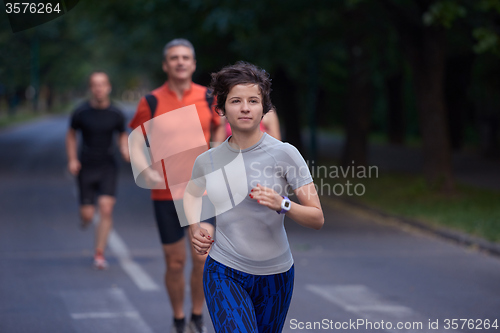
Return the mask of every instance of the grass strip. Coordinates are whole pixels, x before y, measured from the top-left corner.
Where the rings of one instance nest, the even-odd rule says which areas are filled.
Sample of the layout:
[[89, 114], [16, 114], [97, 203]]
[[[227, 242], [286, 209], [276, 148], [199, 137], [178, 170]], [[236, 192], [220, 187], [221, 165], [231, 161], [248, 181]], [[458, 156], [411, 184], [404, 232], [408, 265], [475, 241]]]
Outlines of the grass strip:
[[[457, 183], [457, 193], [447, 195], [430, 189], [422, 176], [417, 175], [389, 172], [380, 172], [377, 178], [366, 178], [348, 179], [344, 178], [330, 179], [314, 179], [317, 185], [328, 183], [332, 186], [336, 184], [341, 184], [346, 188], [345, 182], [349, 181], [351, 185], [351, 196], [346, 195], [345, 190], [343, 196], [388, 213], [418, 220], [429, 225], [457, 230], [495, 242], [500, 242], [500, 192]], [[364, 194], [359, 196], [355, 195], [353, 189], [356, 184], [363, 184], [357, 188], [359, 194], [364, 187]], [[337, 186], [337, 193], [340, 193], [341, 186]], [[330, 195], [336, 196], [332, 190]]]

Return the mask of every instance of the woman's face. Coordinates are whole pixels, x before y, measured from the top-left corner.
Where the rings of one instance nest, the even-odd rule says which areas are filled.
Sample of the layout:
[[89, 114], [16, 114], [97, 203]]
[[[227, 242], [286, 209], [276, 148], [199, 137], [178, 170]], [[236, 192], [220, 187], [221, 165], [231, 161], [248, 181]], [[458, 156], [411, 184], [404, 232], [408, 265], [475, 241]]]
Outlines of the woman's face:
[[225, 115], [231, 127], [231, 131], [249, 132], [254, 131], [259, 129], [259, 125], [262, 118], [263, 113], [262, 96], [258, 85], [254, 84], [241, 84], [233, 87], [228, 93], [225, 105]]

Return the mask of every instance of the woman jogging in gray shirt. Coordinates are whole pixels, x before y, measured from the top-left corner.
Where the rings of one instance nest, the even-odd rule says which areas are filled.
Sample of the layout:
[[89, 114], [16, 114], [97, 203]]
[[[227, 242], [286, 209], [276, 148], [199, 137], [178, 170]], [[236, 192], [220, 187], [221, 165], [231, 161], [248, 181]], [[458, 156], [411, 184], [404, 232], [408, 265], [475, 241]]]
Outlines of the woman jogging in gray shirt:
[[[233, 134], [220, 145], [198, 156], [193, 168], [192, 178], [187, 187], [184, 199], [185, 210], [193, 237], [192, 243], [198, 254], [210, 253], [205, 264], [204, 275], [204, 291], [209, 312], [216, 332], [273, 332], [281, 332], [292, 297], [294, 273], [293, 260], [284, 227], [284, 214], [307, 228], [320, 229], [325, 221], [319, 199], [306, 163], [296, 148], [273, 138], [260, 130], [259, 125], [263, 115], [273, 108], [270, 97], [271, 85], [268, 73], [251, 64], [239, 62], [213, 74], [211, 87], [217, 100], [216, 108], [220, 114], [226, 117]], [[215, 208], [217, 222], [215, 239], [199, 225], [204, 190]], [[286, 196], [293, 191], [300, 203], [292, 202]]]

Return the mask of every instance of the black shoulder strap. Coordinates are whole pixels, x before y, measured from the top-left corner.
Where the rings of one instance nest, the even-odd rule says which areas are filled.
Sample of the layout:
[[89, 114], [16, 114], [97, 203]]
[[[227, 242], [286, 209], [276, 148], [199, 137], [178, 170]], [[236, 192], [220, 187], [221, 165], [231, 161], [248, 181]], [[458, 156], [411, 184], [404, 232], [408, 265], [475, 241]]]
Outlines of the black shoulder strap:
[[214, 101], [214, 96], [212, 95], [212, 91], [209, 89], [207, 89], [205, 97], [208, 104], [209, 109], [212, 110], [212, 106]]
[[150, 94], [149, 94], [145, 96], [145, 98], [149, 106], [151, 114], [151, 118], [154, 118], [158, 102], [156, 97], [154, 95]]
[[[145, 96], [145, 98], [149, 106], [151, 113], [151, 118], [153, 118], [154, 117], [158, 102], [156, 97], [151, 94], [149, 94]], [[208, 105], [211, 110], [214, 100], [214, 98], [209, 89], [207, 89], [205, 97]]]

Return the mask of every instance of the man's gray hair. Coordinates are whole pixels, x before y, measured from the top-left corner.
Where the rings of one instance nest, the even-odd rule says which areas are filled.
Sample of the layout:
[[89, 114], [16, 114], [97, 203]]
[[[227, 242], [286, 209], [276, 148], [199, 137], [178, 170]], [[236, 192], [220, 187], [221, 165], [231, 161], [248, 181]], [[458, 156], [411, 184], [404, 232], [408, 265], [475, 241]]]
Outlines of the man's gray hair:
[[166, 44], [163, 50], [163, 57], [165, 58], [167, 54], [167, 52], [170, 48], [178, 46], [184, 46], [190, 48], [192, 52], [194, 60], [196, 57], [194, 48], [191, 42], [186, 39], [181, 38], [177, 38], [172, 40]]

